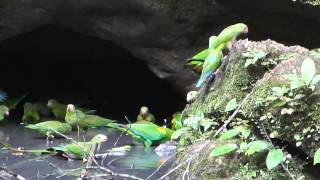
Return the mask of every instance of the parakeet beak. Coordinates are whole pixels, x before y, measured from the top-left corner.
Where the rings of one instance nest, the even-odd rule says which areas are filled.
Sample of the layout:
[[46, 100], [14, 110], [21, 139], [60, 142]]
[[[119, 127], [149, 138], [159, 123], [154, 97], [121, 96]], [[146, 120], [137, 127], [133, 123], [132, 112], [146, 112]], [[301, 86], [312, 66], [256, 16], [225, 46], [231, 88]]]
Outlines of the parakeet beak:
[[248, 33], [249, 31], [247, 26], [246, 28], [245, 26], [244, 33]]
[[51, 107], [52, 105], [51, 101], [48, 101], [47, 106], [47, 107]]
[[9, 110], [7, 110], [6, 112], [5, 110], [5, 115], [8, 116], [9, 116]]

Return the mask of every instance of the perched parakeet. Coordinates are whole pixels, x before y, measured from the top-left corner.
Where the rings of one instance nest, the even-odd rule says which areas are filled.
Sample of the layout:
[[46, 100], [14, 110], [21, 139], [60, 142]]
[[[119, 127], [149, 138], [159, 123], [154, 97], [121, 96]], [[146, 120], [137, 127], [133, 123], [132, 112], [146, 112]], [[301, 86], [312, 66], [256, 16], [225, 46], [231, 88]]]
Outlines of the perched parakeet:
[[150, 122], [155, 123], [155, 118], [153, 114], [151, 113], [150, 112], [148, 108], [149, 107], [143, 106], [142, 106], [140, 110], [140, 112], [138, 116], [137, 117], [137, 122], [140, 121], [146, 121]]
[[[47, 105], [49, 109], [51, 109], [52, 112], [55, 117], [59, 119], [65, 119], [67, 106], [66, 104], [63, 104], [58, 101], [54, 99], [49, 99]], [[95, 110], [90, 110], [83, 108], [78, 108], [82, 111], [87, 114], [94, 114], [95, 112]]]
[[27, 102], [26, 104], [25, 102], [23, 109], [24, 107], [24, 113], [22, 118], [22, 122], [25, 123], [27, 123], [31, 121], [32, 122], [39, 122], [40, 120], [40, 115], [38, 111], [38, 110], [34, 104]]
[[174, 113], [171, 121], [172, 125], [172, 129], [175, 130], [181, 129], [183, 127], [182, 118], [182, 113], [178, 112], [176, 113]]
[[37, 110], [40, 114], [41, 116], [45, 116], [47, 117], [49, 116], [51, 112], [49, 108], [48, 108], [46, 103], [37, 102], [33, 104]]
[[225, 47], [225, 44], [221, 44], [221, 45], [214, 49], [210, 49], [210, 52], [204, 63], [202, 73], [200, 79], [199, 79], [197, 84], [196, 87], [201, 87], [204, 82], [218, 69], [222, 62], [223, 56], [222, 51]]
[[[189, 68], [190, 68], [197, 73], [201, 74], [204, 62], [207, 57], [208, 57], [209, 53], [209, 48], [207, 48], [198, 53], [192, 57], [188, 59], [187, 60], [187, 64], [184, 65]], [[209, 40], [209, 45], [210, 47], [210, 42], [214, 42], [217, 37], [215, 36], [211, 36]]]
[[161, 143], [165, 141], [170, 140], [173, 132], [171, 129], [159, 126], [150, 122], [145, 122], [147, 123], [134, 123], [126, 125], [112, 123], [113, 127], [114, 128], [126, 133], [136, 139], [143, 142], [146, 147], [150, 147], [153, 144], [157, 143]]
[[195, 55], [191, 58], [187, 59], [187, 64], [186, 62], [185, 67], [190, 68], [195, 72], [200, 74], [202, 72], [203, 64], [205, 60], [209, 53], [209, 49], [206, 49], [204, 50], [199, 53]]
[[9, 116], [9, 108], [8, 107], [4, 105], [0, 105], [0, 122], [4, 120], [5, 118], [5, 116]]
[[63, 104], [62, 104], [56, 100], [55, 99], [51, 99], [49, 100], [48, 101], [47, 106], [52, 112], [55, 118], [62, 119], [64, 119], [65, 118], [67, 105]]
[[99, 134], [95, 136], [88, 142], [76, 142], [65, 145], [63, 145], [56, 147], [51, 148], [54, 149], [56, 151], [62, 152], [63, 154], [69, 158], [74, 159], [82, 159], [87, 157], [88, 156], [89, 156], [91, 150], [94, 144], [97, 145], [97, 151], [99, 151], [101, 144], [102, 143], [107, 141], [107, 136], [106, 136], [102, 134]]
[[0, 90], [0, 102], [2, 102], [6, 100], [7, 98], [7, 94], [2, 90]]
[[54, 135], [61, 136], [54, 131], [56, 131], [60, 133], [65, 135], [66, 134], [70, 134], [70, 133], [72, 129], [70, 125], [69, 124], [58, 121], [47, 121], [43, 122], [35, 124], [30, 124], [25, 126], [26, 128], [31, 129], [36, 131], [42, 135], [47, 136]]
[[239, 35], [241, 34], [248, 33], [248, 26], [243, 23], [236, 23], [238, 24], [231, 25], [221, 31], [219, 35], [217, 37], [213, 36], [210, 37], [209, 42], [209, 49], [214, 49], [218, 48], [221, 44], [225, 44], [225, 48], [226, 47], [230, 48], [231, 46]]
[[115, 122], [114, 120], [109, 119], [105, 118], [95, 115], [86, 114], [80, 110], [76, 109], [74, 105], [70, 104], [67, 107], [65, 119], [65, 122], [69, 124], [74, 127], [77, 127], [85, 129], [98, 127], [109, 126], [109, 124]]

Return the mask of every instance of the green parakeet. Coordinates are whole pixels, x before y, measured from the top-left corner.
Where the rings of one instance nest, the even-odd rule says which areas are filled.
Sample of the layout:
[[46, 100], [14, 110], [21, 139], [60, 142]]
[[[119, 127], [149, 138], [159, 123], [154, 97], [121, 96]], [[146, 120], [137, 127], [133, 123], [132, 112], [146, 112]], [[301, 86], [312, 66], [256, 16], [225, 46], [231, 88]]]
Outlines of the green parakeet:
[[201, 73], [202, 72], [203, 64], [205, 60], [209, 53], [209, 49], [206, 49], [204, 50], [199, 53], [195, 55], [191, 58], [187, 59], [187, 64], [186, 62], [185, 67], [190, 68], [195, 72], [197, 73]]
[[60, 133], [65, 135], [66, 134], [70, 134], [70, 133], [72, 129], [70, 125], [66, 123], [64, 123], [57, 121], [47, 121], [43, 122], [35, 124], [30, 124], [25, 126], [26, 128], [31, 129], [36, 131], [42, 135], [47, 136], [52, 135], [54, 135], [61, 136], [54, 131], [56, 131]]
[[37, 110], [39, 112], [41, 116], [46, 116], [47, 118], [50, 114], [51, 113], [49, 108], [48, 108], [46, 103], [37, 102], [33, 104]]
[[145, 122], [147, 123], [134, 123], [126, 125], [112, 123], [112, 127], [126, 133], [136, 139], [143, 142], [146, 147], [150, 147], [153, 144], [157, 143], [161, 143], [165, 141], [170, 140], [173, 132], [171, 129], [159, 126], [150, 122]]
[[67, 107], [65, 119], [65, 122], [69, 124], [74, 127], [79, 127], [84, 129], [91, 128], [107, 126], [109, 126], [109, 124], [115, 122], [114, 120], [109, 119], [105, 118], [95, 115], [86, 114], [80, 110], [77, 110], [74, 105], [70, 104]]
[[[187, 60], [187, 64], [185, 66], [190, 68], [197, 73], [199, 73], [199, 75], [202, 71], [203, 65], [206, 58], [208, 57], [209, 53], [209, 48], [203, 50], [192, 57], [188, 59]], [[210, 48], [210, 43], [216, 40], [217, 37], [215, 36], [211, 36], [209, 39], [209, 46]]]
[[146, 121], [150, 122], [155, 123], [155, 118], [153, 114], [151, 113], [150, 112], [148, 108], [149, 107], [143, 106], [142, 106], [140, 110], [140, 112], [138, 116], [137, 117], [137, 122], [140, 121]]
[[181, 129], [183, 127], [182, 118], [182, 113], [178, 112], [176, 113], [174, 113], [171, 121], [172, 125], [172, 129], [175, 130]]
[[0, 105], [0, 122], [4, 120], [5, 118], [5, 116], [9, 116], [9, 108], [8, 107], [4, 105]]
[[243, 23], [236, 23], [238, 24], [231, 25], [221, 31], [219, 35], [216, 38], [215, 36], [211, 36], [209, 40], [209, 49], [214, 49], [218, 48], [221, 44], [225, 44], [225, 47], [231, 48], [230, 47], [232, 44], [240, 34], [248, 33], [248, 26]]
[[216, 37], [217, 36], [211, 36], [209, 39], [209, 52], [207, 57], [204, 62], [201, 76], [197, 83], [196, 87], [201, 87], [204, 82], [218, 69], [221, 64], [223, 57], [222, 51], [223, 53], [223, 51], [227, 46], [229, 49], [239, 35], [248, 32], [248, 28], [245, 24], [241, 23], [237, 23], [226, 28]]
[[85, 158], [89, 155], [92, 148], [95, 143], [97, 146], [97, 151], [99, 151], [101, 144], [102, 143], [107, 141], [107, 136], [106, 136], [102, 134], [98, 134], [91, 139], [91, 141], [87, 142], [83, 142], [71, 143], [66, 145], [62, 145], [57, 147], [53, 147], [54, 150], [57, 151], [63, 152], [63, 154], [72, 159], [81, 159]]
[[24, 107], [24, 113], [22, 118], [22, 122], [25, 123], [27, 123], [31, 121], [32, 122], [39, 122], [40, 120], [40, 115], [38, 111], [38, 110], [34, 104], [27, 102], [26, 104], [25, 102], [23, 109]]
[[204, 82], [218, 69], [222, 62], [223, 56], [222, 51], [225, 47], [225, 44], [221, 44], [221, 45], [214, 49], [210, 49], [210, 51], [209, 55], [206, 59], [204, 63], [202, 73], [200, 79], [199, 79], [197, 84], [196, 87], [201, 87]]
[[[50, 99], [47, 104], [48, 108], [50, 108], [55, 117], [59, 119], [65, 119], [67, 106], [66, 104], [63, 104], [58, 101], [54, 99]], [[95, 112], [95, 110], [90, 110], [83, 108], [78, 108], [82, 111], [87, 114], [94, 114]]]

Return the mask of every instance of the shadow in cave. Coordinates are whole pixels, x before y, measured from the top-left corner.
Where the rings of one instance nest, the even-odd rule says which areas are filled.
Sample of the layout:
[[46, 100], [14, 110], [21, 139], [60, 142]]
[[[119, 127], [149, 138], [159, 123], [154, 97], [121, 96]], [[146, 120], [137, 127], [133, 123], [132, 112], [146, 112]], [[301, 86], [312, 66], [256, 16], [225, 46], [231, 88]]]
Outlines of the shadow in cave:
[[89, 106], [97, 110], [98, 114], [117, 119], [123, 122], [126, 114], [133, 122], [139, 111], [141, 105], [147, 105], [156, 116], [159, 123], [164, 118], [169, 118], [171, 114], [183, 107], [184, 99], [165, 82], [154, 75], [141, 60], [134, 58], [131, 54], [121, 47], [111, 42], [88, 36], [83, 35], [73, 31], [49, 25], [48, 25], [26, 33], [9, 39], [0, 44], [0, 87], [6, 91], [11, 98], [28, 92], [27, 101], [44, 101], [53, 97], [64, 100], [66, 102], [78, 103], [87, 102]]

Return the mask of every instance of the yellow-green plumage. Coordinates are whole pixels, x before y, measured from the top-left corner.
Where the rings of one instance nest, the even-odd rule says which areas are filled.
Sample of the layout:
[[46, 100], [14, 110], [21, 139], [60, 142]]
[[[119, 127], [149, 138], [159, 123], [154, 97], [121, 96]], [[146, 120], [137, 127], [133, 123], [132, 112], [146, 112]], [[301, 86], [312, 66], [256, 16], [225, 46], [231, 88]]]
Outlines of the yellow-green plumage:
[[67, 107], [65, 119], [65, 122], [69, 124], [73, 127], [79, 127], [85, 129], [90, 128], [101, 127], [105, 126], [105, 127], [109, 126], [107, 125], [116, 121], [109, 119], [105, 118], [95, 115], [90, 115], [86, 114], [79, 110], [75, 109], [74, 105], [70, 104]]
[[56, 131], [60, 133], [65, 135], [66, 134], [70, 134], [70, 133], [72, 129], [70, 125], [66, 123], [63, 123], [59, 121], [46, 121], [44, 122], [39, 123], [35, 124], [32, 124], [25, 126], [26, 128], [31, 129], [36, 131], [42, 135], [47, 136], [50, 134], [54, 134], [58, 136], [61, 136], [54, 131]]
[[150, 122], [155, 123], [155, 118], [153, 114], [151, 113], [150, 112], [148, 108], [149, 107], [143, 106], [142, 106], [140, 110], [140, 112], [138, 116], [137, 117], [137, 122], [142, 121], [146, 121]]
[[99, 151], [101, 143], [107, 141], [107, 137], [105, 135], [99, 134], [95, 136], [88, 142], [74, 142], [66, 145], [62, 145], [57, 147], [53, 147], [54, 150], [63, 152], [67, 157], [74, 159], [82, 159], [88, 156], [90, 153], [93, 146], [94, 145], [98, 146], [97, 147], [97, 151]]
[[2, 122], [5, 118], [5, 116], [9, 116], [9, 108], [8, 107], [4, 105], [0, 105], [0, 122]]
[[25, 123], [29, 123], [30, 121], [33, 122], [39, 122], [40, 120], [40, 115], [36, 106], [35, 106], [31, 103], [27, 102], [26, 104], [25, 102], [23, 109], [24, 107], [24, 113], [22, 118], [22, 122]]

